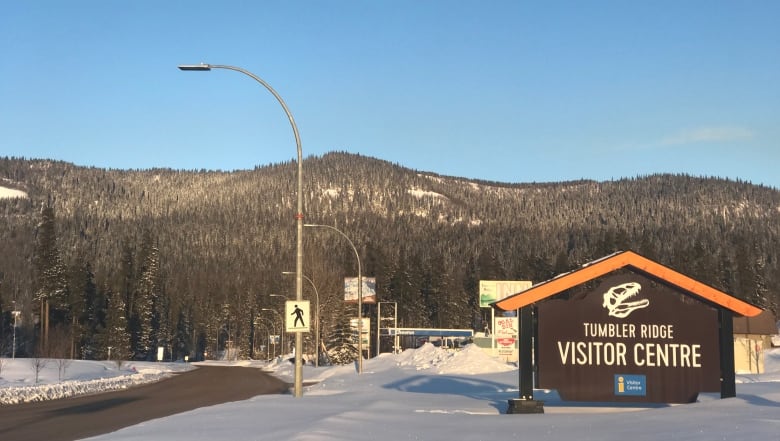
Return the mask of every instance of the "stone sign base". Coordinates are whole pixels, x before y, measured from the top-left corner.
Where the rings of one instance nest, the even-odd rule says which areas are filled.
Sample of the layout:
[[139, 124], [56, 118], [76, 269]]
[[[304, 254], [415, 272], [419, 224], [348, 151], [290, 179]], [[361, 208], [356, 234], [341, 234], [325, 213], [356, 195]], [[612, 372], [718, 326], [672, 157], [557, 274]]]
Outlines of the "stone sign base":
[[509, 399], [508, 402], [509, 405], [507, 410], [507, 414], [539, 414], [544, 413], [544, 401], [521, 399], [517, 399]]

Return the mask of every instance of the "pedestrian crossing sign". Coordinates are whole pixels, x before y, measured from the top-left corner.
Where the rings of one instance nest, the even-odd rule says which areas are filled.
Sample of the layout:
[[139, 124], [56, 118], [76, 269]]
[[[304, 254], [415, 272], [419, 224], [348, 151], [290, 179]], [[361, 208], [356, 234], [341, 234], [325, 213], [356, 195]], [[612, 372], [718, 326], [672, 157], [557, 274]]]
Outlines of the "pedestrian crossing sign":
[[286, 332], [290, 333], [301, 332], [310, 332], [310, 302], [305, 300], [295, 301], [286, 301], [285, 308], [285, 322]]

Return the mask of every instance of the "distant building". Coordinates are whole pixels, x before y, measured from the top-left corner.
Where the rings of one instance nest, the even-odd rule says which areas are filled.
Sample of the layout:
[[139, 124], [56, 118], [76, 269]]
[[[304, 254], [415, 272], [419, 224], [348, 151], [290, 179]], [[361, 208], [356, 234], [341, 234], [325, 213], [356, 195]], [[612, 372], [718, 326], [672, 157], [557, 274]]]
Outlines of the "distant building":
[[739, 374], [759, 374], [764, 372], [764, 352], [772, 347], [772, 338], [778, 334], [778, 330], [775, 316], [769, 310], [765, 310], [755, 317], [734, 317], [733, 322], [735, 365], [735, 372]]

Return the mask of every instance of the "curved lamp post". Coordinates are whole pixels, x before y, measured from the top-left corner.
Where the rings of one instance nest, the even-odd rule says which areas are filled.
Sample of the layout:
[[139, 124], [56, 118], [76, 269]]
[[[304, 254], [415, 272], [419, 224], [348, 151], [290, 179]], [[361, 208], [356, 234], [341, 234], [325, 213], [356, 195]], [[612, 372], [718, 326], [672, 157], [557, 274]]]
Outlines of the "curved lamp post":
[[[297, 212], [295, 216], [297, 227], [296, 268], [296, 300], [302, 300], [302, 275], [303, 247], [302, 243], [303, 227], [302, 159], [302, 151], [299, 133], [293, 117], [286, 104], [279, 94], [265, 81], [247, 70], [235, 66], [207, 64], [187, 64], [179, 65], [178, 68], [183, 71], [209, 71], [213, 69], [223, 69], [236, 71], [252, 78], [268, 90], [277, 100], [286, 114], [293, 130], [297, 151]], [[296, 333], [295, 353], [294, 397], [302, 397], [302, 379], [303, 373], [302, 356], [302, 333]]]
[[284, 316], [276, 310], [269, 308], [261, 308], [261, 311], [269, 311], [273, 313], [279, 317], [280, 323], [280, 340], [281, 338], [280, 344], [281, 348], [280, 349], [280, 357], [284, 355], [283, 351], [285, 350], [284, 340], [285, 330], [285, 325]]
[[[257, 322], [261, 320], [267, 322], [271, 327], [271, 332], [272, 330], [275, 335], [276, 333], [276, 323], [273, 321], [265, 317], [258, 316], [255, 317], [255, 319], [254, 324], [261, 324]], [[277, 345], [274, 340], [273, 346], [274, 344], [274, 351], [273, 355], [275, 358], [276, 354], [276, 347]], [[270, 334], [269, 333], [268, 343], [269, 345], [271, 341], [270, 337]], [[267, 351], [267, 355], [269, 351]]]
[[309, 227], [326, 228], [335, 231], [344, 237], [352, 248], [356, 256], [358, 269], [358, 349], [359, 353], [358, 362], [358, 374], [361, 374], [363, 370], [362, 367], [363, 354], [362, 335], [362, 277], [360, 260], [358, 252], [353, 243], [345, 233], [333, 226], [320, 224], [305, 224], [304, 227]]
[[[319, 367], [320, 326], [320, 304], [318, 291], [316, 286], [312, 280], [304, 274], [302, 274], [302, 278], [308, 281], [311, 285], [315, 293], [315, 301], [316, 299], [315, 309], [315, 367]], [[282, 274], [285, 275], [295, 275], [295, 272], [283, 271]]]
[[[270, 344], [270, 333], [268, 328], [265, 324], [254, 321], [253, 323], [255, 327], [262, 326], [266, 333], [267, 338], [266, 339], [266, 360], [268, 360], [270, 351], [269, 348]], [[256, 338], [256, 334], [252, 341], [253, 347], [252, 355], [253, 359], [256, 351], [255, 344]]]
[[16, 302], [14, 299], [13, 303], [14, 307], [13, 308], [12, 314], [14, 318], [13, 331], [12, 355], [12, 359], [15, 359], [16, 345], [16, 338], [17, 320], [21, 313], [21, 311], [16, 310]]

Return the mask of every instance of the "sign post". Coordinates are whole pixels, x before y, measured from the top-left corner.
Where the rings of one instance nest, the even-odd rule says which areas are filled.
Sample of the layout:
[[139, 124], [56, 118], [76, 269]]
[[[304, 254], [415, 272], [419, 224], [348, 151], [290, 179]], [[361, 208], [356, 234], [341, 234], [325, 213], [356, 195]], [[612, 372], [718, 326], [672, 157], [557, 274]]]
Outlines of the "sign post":
[[520, 394], [520, 398], [508, 400], [508, 408], [507, 413], [512, 414], [527, 414], [544, 413], [544, 402], [539, 400], [534, 400], [533, 391], [534, 383], [533, 385], [532, 340], [534, 326], [532, 306], [528, 305], [519, 310], [520, 328], [519, 380]]

